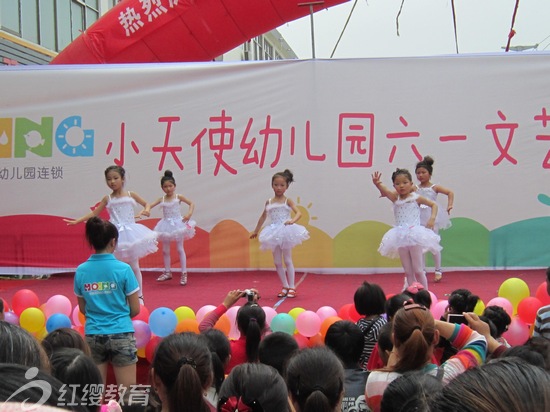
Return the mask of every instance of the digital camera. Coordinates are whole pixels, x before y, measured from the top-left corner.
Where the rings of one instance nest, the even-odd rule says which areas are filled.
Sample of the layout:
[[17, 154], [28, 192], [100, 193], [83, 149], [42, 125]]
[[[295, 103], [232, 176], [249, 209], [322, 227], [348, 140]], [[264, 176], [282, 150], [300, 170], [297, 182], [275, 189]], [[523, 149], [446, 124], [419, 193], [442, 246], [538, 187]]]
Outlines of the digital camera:
[[250, 290], [251, 289], [246, 289], [244, 292], [247, 298], [248, 302], [253, 302], [254, 300], [254, 291]]

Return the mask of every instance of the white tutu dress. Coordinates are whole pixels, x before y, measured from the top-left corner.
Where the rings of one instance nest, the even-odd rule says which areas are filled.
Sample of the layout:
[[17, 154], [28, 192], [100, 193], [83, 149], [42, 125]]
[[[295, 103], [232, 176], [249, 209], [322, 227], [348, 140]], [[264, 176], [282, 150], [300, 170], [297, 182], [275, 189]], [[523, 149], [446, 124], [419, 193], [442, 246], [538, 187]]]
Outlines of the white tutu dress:
[[106, 207], [110, 215], [110, 220], [117, 228], [119, 232], [119, 238], [114, 254], [119, 260], [126, 262], [141, 258], [158, 250], [157, 243], [157, 234], [146, 226], [135, 222], [135, 207], [137, 203], [128, 192], [128, 196], [113, 198], [109, 195], [109, 199]]
[[[437, 231], [447, 229], [451, 227], [452, 225], [449, 215], [446, 209], [438, 205], [438, 211], [434, 225], [434, 229], [437, 233]], [[437, 192], [432, 188], [436, 185], [433, 185], [429, 187], [418, 187], [416, 192], [421, 196], [433, 201], [436, 202], [437, 196]], [[431, 215], [431, 208], [425, 205], [420, 205], [421, 210], [420, 215], [420, 221], [423, 226], [425, 226]]]
[[153, 230], [158, 233], [158, 239], [164, 242], [167, 241], [181, 241], [190, 239], [195, 236], [195, 230], [196, 222], [192, 220], [188, 220], [187, 222], [183, 222], [180, 207], [181, 202], [176, 194], [175, 198], [170, 201], [166, 201], [164, 197], [160, 205], [163, 213], [163, 217], [157, 224]]
[[281, 247], [281, 249], [289, 249], [300, 244], [305, 240], [309, 239], [309, 233], [305, 227], [297, 224], [285, 225], [284, 223], [291, 219], [291, 209], [288, 205], [286, 199], [284, 203], [272, 203], [270, 198], [265, 208], [270, 222], [262, 231], [259, 236], [260, 246], [261, 250], [273, 250], [277, 247]]
[[417, 202], [418, 194], [413, 193], [404, 200], [399, 198], [393, 203], [396, 225], [383, 236], [380, 246], [378, 250], [381, 255], [393, 258], [399, 258], [398, 248], [421, 245], [424, 253], [429, 252], [434, 253], [441, 250], [440, 241], [440, 236], [420, 224], [420, 206]]

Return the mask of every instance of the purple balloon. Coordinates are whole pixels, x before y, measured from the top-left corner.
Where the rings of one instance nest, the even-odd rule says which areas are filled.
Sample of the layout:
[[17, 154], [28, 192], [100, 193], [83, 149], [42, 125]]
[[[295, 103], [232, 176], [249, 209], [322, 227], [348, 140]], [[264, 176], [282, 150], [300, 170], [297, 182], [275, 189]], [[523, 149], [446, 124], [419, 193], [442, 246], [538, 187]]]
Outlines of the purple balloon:
[[4, 320], [9, 323], [15, 325], [19, 326], [19, 316], [13, 312], [9, 311], [4, 313]]

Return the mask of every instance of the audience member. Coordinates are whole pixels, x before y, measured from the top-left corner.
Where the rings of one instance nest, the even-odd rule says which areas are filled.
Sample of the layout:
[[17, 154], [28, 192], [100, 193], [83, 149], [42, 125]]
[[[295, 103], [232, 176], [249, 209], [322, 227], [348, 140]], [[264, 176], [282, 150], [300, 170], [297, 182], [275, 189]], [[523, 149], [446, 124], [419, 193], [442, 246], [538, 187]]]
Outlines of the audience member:
[[220, 398], [217, 410], [219, 412], [286, 412], [290, 411], [287, 389], [283, 378], [275, 368], [261, 363], [243, 363], [235, 367], [227, 377], [222, 385], [220, 392]]
[[[334, 323], [327, 330], [325, 337], [325, 345], [333, 351], [340, 359], [343, 363], [345, 376], [344, 387], [344, 396], [341, 405], [341, 412], [352, 412], [366, 410], [367, 408], [365, 400], [365, 386], [369, 373], [360, 368], [359, 361], [363, 350], [365, 337], [357, 325], [349, 321], [342, 320]], [[386, 327], [386, 323], [382, 328]]]
[[265, 313], [262, 308], [258, 305], [259, 293], [255, 290], [250, 290], [254, 294], [248, 295], [247, 291], [235, 290], [231, 290], [227, 295], [222, 303], [217, 308], [206, 315], [199, 325], [200, 332], [213, 328], [221, 316], [241, 298], [251, 296], [252, 300], [247, 301], [244, 305], [239, 308], [236, 318], [237, 326], [240, 333], [239, 339], [230, 341], [231, 345], [231, 358], [225, 372], [229, 373], [234, 366], [246, 362], [257, 362], [259, 345], [263, 334], [267, 331], [265, 319]]
[[4, 319], [4, 302], [2, 298], [0, 298], [0, 321], [3, 321]]
[[91, 351], [89, 346], [80, 333], [73, 329], [69, 328], [60, 328], [54, 330], [46, 335], [43, 339], [41, 343], [49, 358], [53, 352], [60, 348], [72, 348], [79, 349], [89, 356], [91, 356]]
[[212, 373], [211, 353], [207, 341], [204, 336], [188, 332], [173, 334], [166, 337], [160, 342], [156, 350], [151, 366], [151, 379], [154, 391], [160, 400], [162, 412], [206, 412], [215, 410], [208, 405], [203, 394], [210, 387], [213, 378]]
[[363, 317], [357, 321], [357, 324], [365, 336], [364, 348], [360, 361], [361, 368], [367, 371], [367, 366], [369, 359], [378, 339], [379, 331], [382, 326], [388, 322], [383, 315], [385, 311], [385, 295], [382, 289], [379, 285], [370, 283], [365, 281], [356, 291], [354, 295], [354, 303], [356, 311]]
[[544, 369], [550, 373], [550, 340], [540, 337], [532, 337], [524, 344], [530, 347], [534, 350], [538, 352], [543, 356], [544, 360]]
[[[546, 305], [538, 309], [535, 320], [533, 332], [532, 337], [542, 337], [550, 340], [550, 305]], [[548, 267], [546, 271], [546, 291], [550, 296], [550, 267]]]
[[430, 309], [432, 303], [432, 299], [429, 291], [425, 289], [423, 285], [417, 282], [415, 282], [406, 288], [402, 293], [412, 299], [414, 303], [420, 304]]
[[500, 306], [493, 305], [485, 308], [482, 314], [482, 320], [484, 316], [491, 321], [495, 327], [495, 335], [493, 336], [499, 343], [503, 344], [508, 347], [511, 347], [506, 340], [502, 335], [507, 331], [509, 326], [511, 323], [511, 319], [505, 309]]
[[44, 350], [35, 338], [28, 332], [22, 328], [4, 321], [0, 321], [0, 363], [10, 363], [22, 365], [29, 367], [36, 367], [45, 372], [49, 372], [50, 367], [48, 358]]
[[259, 346], [259, 360], [261, 363], [269, 365], [273, 367], [283, 376], [286, 365], [288, 361], [299, 349], [298, 343], [296, 341], [292, 336], [284, 332], [274, 332], [264, 337]]
[[344, 392], [344, 369], [340, 360], [329, 348], [319, 347], [302, 349], [293, 356], [289, 361], [286, 372], [286, 382], [291, 401], [295, 412], [340, 412], [342, 399]]
[[[443, 384], [445, 384], [468, 368], [479, 365], [485, 360], [487, 345], [486, 338], [464, 324], [454, 324], [433, 319], [431, 312], [424, 306], [416, 304], [408, 304], [398, 311], [394, 317], [392, 331], [393, 335], [394, 347], [389, 359], [387, 367], [378, 371], [371, 371], [368, 378], [365, 392], [367, 403], [372, 410], [379, 411], [381, 399], [385, 389], [391, 382], [406, 372], [419, 371], [436, 376], [440, 373]], [[439, 367], [432, 362], [433, 350], [440, 336], [449, 340], [452, 345], [459, 349], [458, 353]]]
[[550, 410], [550, 374], [539, 368], [516, 358], [501, 358], [480, 366], [469, 369], [455, 378], [430, 400], [430, 412], [516, 412], [520, 411], [539, 412], [545, 412]]
[[231, 357], [231, 349], [229, 340], [223, 332], [217, 329], [212, 328], [201, 333], [206, 338], [209, 350], [210, 349], [212, 360], [213, 381], [206, 393], [206, 401], [214, 408], [216, 408], [218, 403], [220, 389], [225, 377], [225, 369], [227, 366]]
[[441, 380], [434, 376], [420, 372], [407, 372], [390, 383], [384, 392], [381, 402], [381, 412], [406, 412], [410, 411], [423, 412], [429, 412], [428, 405], [429, 400], [443, 388]]

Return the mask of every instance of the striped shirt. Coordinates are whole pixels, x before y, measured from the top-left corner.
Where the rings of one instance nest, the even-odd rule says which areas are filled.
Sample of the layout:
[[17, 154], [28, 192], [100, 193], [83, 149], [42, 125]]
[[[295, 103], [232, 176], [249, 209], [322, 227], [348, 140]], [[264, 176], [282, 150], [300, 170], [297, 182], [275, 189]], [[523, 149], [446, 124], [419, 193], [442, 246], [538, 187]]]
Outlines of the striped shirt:
[[378, 316], [370, 320], [367, 320], [364, 318], [358, 320], [357, 325], [365, 335], [365, 339], [363, 351], [360, 358], [360, 365], [362, 369], [367, 370], [367, 364], [369, 360], [371, 354], [378, 340], [379, 336], [379, 330], [388, 322], [383, 316]]
[[540, 308], [537, 312], [533, 332], [533, 336], [543, 337], [550, 340], [550, 305], [547, 305]]

